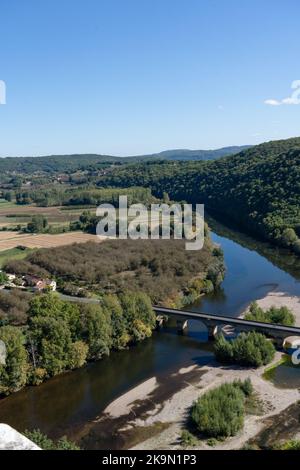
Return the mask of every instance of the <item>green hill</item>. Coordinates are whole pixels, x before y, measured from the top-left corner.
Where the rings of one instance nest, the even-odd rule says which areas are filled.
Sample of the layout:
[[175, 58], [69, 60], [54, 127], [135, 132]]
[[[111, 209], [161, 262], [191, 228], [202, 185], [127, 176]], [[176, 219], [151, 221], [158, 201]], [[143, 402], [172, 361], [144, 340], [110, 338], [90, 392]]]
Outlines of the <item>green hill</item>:
[[287, 246], [300, 254], [300, 138], [294, 138], [286, 140], [273, 141], [250, 148], [236, 155], [223, 158], [215, 161], [197, 162], [169, 162], [149, 163], [127, 166], [125, 171], [121, 168], [115, 171], [108, 178], [101, 180], [99, 184], [111, 184], [121, 186], [150, 186], [156, 196], [161, 196], [167, 191], [172, 200], [204, 203], [207, 210], [227, 224], [235, 223], [239, 228], [279, 245]]

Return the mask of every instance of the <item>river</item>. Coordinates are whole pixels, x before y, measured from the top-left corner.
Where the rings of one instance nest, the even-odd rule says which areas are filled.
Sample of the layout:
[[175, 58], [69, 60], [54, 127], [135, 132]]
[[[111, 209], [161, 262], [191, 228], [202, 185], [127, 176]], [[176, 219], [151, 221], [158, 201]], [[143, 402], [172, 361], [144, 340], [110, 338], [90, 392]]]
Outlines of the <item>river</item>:
[[[110, 357], [95, 363], [92, 363], [81, 369], [58, 376], [37, 387], [29, 387], [0, 401], [0, 422], [8, 423], [20, 431], [37, 428], [54, 438], [66, 435], [80, 442], [84, 429], [88, 428], [95, 418], [99, 417], [108, 404], [121, 395], [150, 377], [157, 377], [161, 399], [166, 399], [183, 385], [174, 372], [189, 365], [206, 363], [212, 358], [211, 344], [206, 342], [206, 333], [199, 322], [190, 322], [188, 335], [183, 336], [177, 335], [175, 327], [169, 326], [159, 332], [155, 332], [152, 338], [127, 351], [112, 353]], [[271, 290], [276, 289], [294, 295], [300, 295], [300, 260], [287, 252], [254, 240], [222, 226], [211, 220], [210, 224], [213, 228], [212, 239], [223, 247], [227, 271], [225, 279], [219, 291], [205, 297], [188, 309], [237, 316], [253, 300], [263, 297]], [[130, 442], [113, 435], [112, 428], [106, 422], [106, 428], [102, 429], [100, 435], [94, 435], [83, 447], [102, 448], [120, 448], [128, 446]]]

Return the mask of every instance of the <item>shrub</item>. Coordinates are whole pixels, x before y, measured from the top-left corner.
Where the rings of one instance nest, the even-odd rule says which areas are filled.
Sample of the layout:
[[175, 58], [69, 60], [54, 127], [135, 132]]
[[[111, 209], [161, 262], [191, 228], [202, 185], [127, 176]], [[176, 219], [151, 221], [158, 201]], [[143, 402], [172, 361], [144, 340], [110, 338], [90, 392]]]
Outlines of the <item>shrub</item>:
[[298, 440], [290, 440], [283, 443], [276, 443], [273, 447], [274, 450], [300, 450], [300, 441]]
[[61, 438], [56, 442], [55, 442], [46, 435], [42, 433], [39, 429], [36, 429], [32, 431], [25, 430], [24, 435], [42, 449], [45, 450], [81, 450], [74, 442], [68, 440], [65, 436]]
[[[198, 431], [208, 437], [212, 437], [216, 438], [232, 436], [242, 429], [244, 423], [245, 401], [246, 397], [243, 391], [244, 385], [238, 382], [228, 383], [223, 384], [219, 387], [208, 392], [203, 395], [194, 403], [191, 414], [192, 419], [197, 427]], [[244, 387], [247, 391], [249, 388], [249, 383]]]
[[193, 447], [197, 445], [198, 441], [196, 437], [190, 432], [187, 430], [183, 430], [181, 434], [181, 444], [185, 447]]
[[249, 312], [245, 315], [245, 319], [250, 320], [259, 321], [267, 323], [282, 324], [280, 325], [293, 326], [295, 323], [295, 317], [291, 311], [286, 307], [277, 307], [273, 306], [267, 310], [261, 309], [255, 301], [250, 305]]
[[231, 341], [226, 341], [223, 335], [218, 336], [214, 344], [214, 350], [216, 358], [220, 363], [237, 364], [244, 366], [257, 367], [268, 364], [273, 359], [275, 352], [274, 345], [262, 334], [255, 332], [250, 332], [248, 333], [242, 333], [235, 339]]

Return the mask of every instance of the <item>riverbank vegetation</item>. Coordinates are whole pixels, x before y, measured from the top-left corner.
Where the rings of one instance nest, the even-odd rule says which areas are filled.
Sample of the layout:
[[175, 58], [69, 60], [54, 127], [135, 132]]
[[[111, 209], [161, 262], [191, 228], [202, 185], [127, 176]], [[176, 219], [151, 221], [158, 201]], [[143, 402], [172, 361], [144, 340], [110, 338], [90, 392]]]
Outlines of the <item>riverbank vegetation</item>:
[[118, 296], [110, 295], [103, 296], [99, 304], [79, 304], [62, 301], [57, 294], [52, 293], [36, 295], [29, 300], [26, 319], [21, 326], [14, 326], [7, 324], [0, 327], [0, 340], [5, 344], [6, 352], [5, 364], [0, 364], [0, 395], [7, 395], [20, 389], [27, 384], [38, 385], [46, 379], [68, 370], [75, 369], [82, 366], [88, 361], [97, 360], [109, 354], [111, 350], [120, 350], [150, 337], [155, 326], [155, 315], [152, 309], [150, 298], [142, 292], [127, 292]]
[[63, 437], [55, 441], [51, 439], [46, 435], [42, 433], [39, 429], [36, 429], [31, 431], [25, 430], [23, 434], [30, 440], [43, 450], [48, 450], [46, 451], [53, 450], [80, 450], [80, 448], [73, 442], [69, 440], [65, 437]]
[[[235, 381], [231, 383], [225, 383], [214, 389], [207, 392], [201, 396], [194, 404], [191, 411], [191, 418], [196, 427], [198, 432], [205, 437], [220, 439], [236, 435], [244, 426], [244, 420], [246, 403], [247, 399], [253, 395], [253, 388], [250, 379], [246, 379], [244, 382], [240, 381]], [[189, 436], [189, 441], [193, 440]]]
[[286, 307], [277, 307], [273, 306], [266, 310], [264, 310], [258, 306], [257, 302], [253, 302], [249, 308], [249, 312], [246, 313], [245, 318], [246, 320], [250, 320], [268, 323], [279, 324], [289, 326], [295, 326], [295, 317], [291, 310]]
[[263, 335], [254, 331], [247, 333], [241, 333], [236, 339], [229, 341], [226, 340], [222, 334], [218, 336], [214, 344], [214, 352], [217, 360], [222, 363], [229, 364], [236, 364], [249, 367], [259, 367], [268, 364], [274, 358], [275, 352], [275, 348], [272, 342]]
[[139, 290], [145, 292], [151, 299], [153, 303], [160, 303], [171, 306], [180, 306], [191, 303], [204, 293], [211, 291], [222, 281], [224, 274], [224, 263], [222, 250], [213, 246], [208, 233], [202, 250], [192, 251], [185, 250], [185, 240], [108, 240], [100, 244], [91, 242], [34, 251], [24, 260], [12, 260], [6, 264], [5, 269], [16, 274], [34, 274], [57, 279], [58, 287], [65, 293], [73, 295], [87, 295], [91, 293], [98, 296], [107, 293], [119, 293], [129, 290], [134, 291]]

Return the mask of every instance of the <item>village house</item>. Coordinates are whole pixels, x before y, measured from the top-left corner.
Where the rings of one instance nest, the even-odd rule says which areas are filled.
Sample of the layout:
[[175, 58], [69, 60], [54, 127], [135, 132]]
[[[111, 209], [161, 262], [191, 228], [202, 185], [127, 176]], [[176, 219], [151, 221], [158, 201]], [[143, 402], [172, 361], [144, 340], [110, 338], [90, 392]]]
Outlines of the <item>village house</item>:
[[24, 276], [25, 284], [29, 287], [30, 287], [35, 291], [41, 291], [49, 289], [49, 290], [56, 291], [56, 281], [48, 279], [43, 279], [36, 276], [29, 275], [25, 275], [27, 276]]

